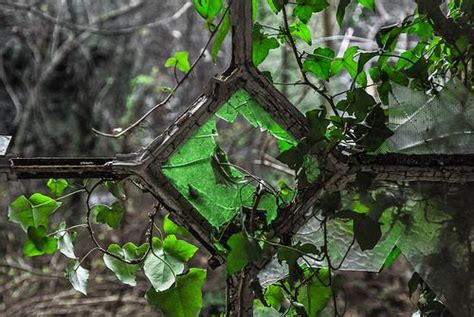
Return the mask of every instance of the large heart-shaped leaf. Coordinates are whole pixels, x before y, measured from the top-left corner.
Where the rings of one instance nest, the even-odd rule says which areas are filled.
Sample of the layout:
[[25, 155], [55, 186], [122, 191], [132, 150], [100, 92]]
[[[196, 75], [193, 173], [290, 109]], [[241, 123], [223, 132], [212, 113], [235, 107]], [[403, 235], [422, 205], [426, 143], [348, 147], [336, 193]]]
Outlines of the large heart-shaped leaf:
[[36, 227], [43, 226], [48, 229], [49, 216], [53, 213], [60, 207], [61, 203], [49, 197], [36, 192], [35, 194], [31, 195], [29, 199], [22, 195], [11, 203], [8, 210], [8, 216], [11, 221], [20, 224], [23, 230], [27, 233], [28, 227]]
[[206, 278], [206, 270], [194, 268], [191, 268], [187, 274], [178, 277], [176, 287], [175, 287], [164, 292], [158, 293], [155, 289], [151, 288], [146, 292], [146, 298], [149, 303], [160, 308], [167, 317], [197, 317], [203, 305], [202, 296], [202, 287]]

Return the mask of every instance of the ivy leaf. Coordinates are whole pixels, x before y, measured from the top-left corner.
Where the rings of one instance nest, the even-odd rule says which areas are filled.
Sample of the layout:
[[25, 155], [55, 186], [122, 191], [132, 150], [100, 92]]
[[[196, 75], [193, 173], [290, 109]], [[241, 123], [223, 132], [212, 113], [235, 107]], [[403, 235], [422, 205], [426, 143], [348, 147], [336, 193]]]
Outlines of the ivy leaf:
[[215, 34], [213, 44], [211, 48], [211, 52], [212, 62], [216, 62], [218, 54], [226, 37], [230, 30], [231, 25], [230, 21], [229, 14], [227, 11], [223, 17], [223, 20], [221, 24]]
[[169, 214], [168, 214], [164, 217], [163, 224], [163, 228], [166, 235], [173, 235], [185, 237], [189, 237], [191, 236], [188, 230], [185, 228], [178, 225], [171, 220]]
[[276, 14], [277, 14], [281, 11], [283, 7], [288, 1], [286, 0], [267, 0], [267, 2], [271, 10]]
[[349, 74], [353, 80], [355, 80], [360, 86], [365, 87], [367, 84], [367, 78], [366, 73], [361, 70], [359, 73], [358, 68], [358, 62], [357, 64], [354, 60], [355, 53], [356, 54], [360, 48], [356, 46], [348, 48], [344, 53], [343, 58], [343, 66]]
[[270, 285], [265, 289], [264, 296], [266, 302], [273, 308], [278, 311], [280, 311], [282, 304], [285, 299], [285, 297], [282, 288], [276, 285]]
[[298, 243], [289, 247], [279, 247], [277, 250], [277, 258], [280, 264], [284, 261], [288, 264], [289, 272], [289, 283], [294, 284], [298, 279], [298, 277], [303, 273], [298, 263], [298, 259], [302, 257], [307, 254], [320, 254], [320, 251], [315, 245], [307, 243], [302, 245], [300, 241]]
[[310, 20], [313, 13], [320, 12], [327, 8], [329, 4], [326, 0], [297, 0], [296, 2], [297, 4], [293, 11], [293, 15], [299, 18], [299, 20], [305, 24]]
[[96, 214], [96, 221], [100, 223], [106, 224], [114, 229], [118, 228], [122, 219], [125, 210], [122, 204], [118, 201], [109, 206], [100, 204], [93, 207], [92, 212]]
[[50, 193], [55, 196], [58, 197], [62, 195], [64, 191], [69, 185], [67, 180], [65, 179], [49, 179], [47, 182], [47, 186]]
[[279, 42], [274, 38], [270, 37], [262, 31], [262, 26], [256, 23], [253, 28], [253, 52], [252, 50], [253, 58], [253, 63], [257, 66], [263, 62], [268, 55], [270, 50], [277, 48], [280, 46]]
[[250, 261], [248, 254], [248, 240], [246, 236], [241, 232], [232, 235], [227, 242], [230, 248], [230, 251], [227, 257], [227, 270], [228, 274], [232, 274], [238, 272], [247, 265]]
[[176, 280], [176, 276], [184, 272], [184, 262], [171, 255], [163, 250], [163, 245], [157, 238], [153, 238], [153, 251], [148, 254], [144, 262], [144, 272], [145, 274], [156, 291], [160, 292], [168, 289], [173, 285]]
[[177, 278], [177, 283], [175, 287], [166, 291], [159, 293], [153, 288], [149, 288], [145, 296], [149, 304], [157, 307], [163, 311], [164, 315], [171, 317], [196, 317], [203, 306], [202, 293], [202, 287], [207, 275], [206, 270], [194, 268], [191, 268], [188, 273]]
[[69, 263], [66, 269], [66, 277], [69, 281], [75, 290], [84, 294], [87, 295], [87, 290], [89, 274], [89, 271], [80, 266], [78, 261], [74, 261]]
[[178, 51], [180, 52], [176, 52], [174, 56], [169, 58], [168, 59], [165, 63], [165, 67], [169, 68], [170, 67], [175, 67], [179, 70], [184, 73], [188, 73], [190, 70], [189, 56], [189, 52], [185, 51]]
[[76, 255], [75, 255], [73, 243], [72, 244], [73, 239], [72, 235], [67, 231], [64, 229], [66, 229], [66, 225], [63, 221], [59, 227], [59, 231], [56, 235], [56, 236], [58, 243], [58, 248], [61, 253], [67, 257], [73, 259], [77, 259]]
[[356, 239], [362, 251], [369, 250], [373, 249], [377, 243], [380, 239], [382, 234], [381, 230], [381, 226], [378, 221], [373, 219], [369, 216], [361, 214], [361, 216], [354, 219], [353, 227], [353, 231]]
[[366, 63], [379, 54], [378, 52], [365, 52], [360, 54], [357, 65], [357, 73], [359, 74], [363, 72], [364, 67]]
[[359, 4], [360, 4], [365, 8], [372, 10], [376, 9], [375, 8], [375, 0], [357, 0]]
[[53, 213], [61, 206], [61, 203], [49, 197], [36, 192], [28, 199], [23, 195], [19, 197], [10, 204], [8, 211], [8, 216], [11, 222], [20, 224], [25, 233], [29, 227], [36, 227], [43, 226], [47, 229], [49, 221], [48, 218]]
[[348, 92], [347, 96], [347, 100], [344, 101], [337, 104], [337, 108], [344, 111], [347, 111], [349, 114], [354, 115], [359, 122], [365, 119], [368, 113], [376, 104], [375, 99], [362, 88], [356, 88]]
[[108, 191], [115, 197], [120, 200], [125, 200], [126, 198], [125, 190], [123, 181], [105, 181], [104, 184]]
[[[136, 282], [135, 277], [136, 273], [140, 270], [141, 266], [138, 264], [132, 264], [126, 263], [107, 254], [104, 254], [103, 259], [106, 266], [108, 268], [113, 272], [120, 281], [131, 286], [136, 286]], [[137, 246], [131, 242], [129, 242], [123, 246], [123, 248], [116, 244], [109, 245], [108, 250], [109, 252], [118, 256], [126, 261], [131, 261], [139, 259], [144, 256], [148, 248], [147, 244], [142, 244], [141, 246]]]
[[219, 13], [221, 10], [223, 6], [223, 0], [193, 0], [193, 3], [197, 11], [203, 18], [207, 20], [211, 20], [215, 18]]
[[317, 77], [324, 80], [328, 80], [331, 74], [331, 64], [335, 57], [335, 53], [329, 48], [316, 48], [313, 53], [308, 55], [308, 57], [304, 60], [303, 65], [303, 71], [307, 72], [311, 72], [313, 74]]
[[338, 5], [336, 15], [336, 19], [340, 27], [341, 26], [344, 19], [346, 7], [350, 4], [351, 0], [340, 0]]
[[330, 286], [326, 286], [330, 284], [329, 279], [329, 272], [327, 268], [319, 269], [317, 277], [313, 277], [308, 284], [301, 287], [298, 293], [297, 299], [299, 303], [303, 304], [304, 308], [308, 316], [317, 316], [318, 312], [322, 311], [325, 308], [328, 301], [332, 295], [332, 291]]
[[49, 237], [47, 234], [47, 229], [42, 225], [38, 227], [29, 227], [27, 231], [28, 238], [29, 238], [24, 247], [24, 254], [31, 257], [36, 256], [47, 254], [52, 254], [57, 251], [58, 247], [57, 239], [54, 237]]
[[300, 39], [307, 43], [309, 45], [313, 44], [312, 43], [312, 39], [311, 32], [307, 25], [299, 21], [296, 21], [290, 25], [289, 29], [292, 36]]
[[304, 161], [304, 156], [306, 153], [301, 150], [300, 147], [296, 146], [289, 149], [283, 152], [278, 156], [276, 158], [280, 161], [284, 163], [293, 170], [298, 171], [301, 167]]
[[384, 111], [380, 106], [375, 106], [367, 116], [363, 124], [358, 124], [354, 129], [354, 133], [358, 138], [358, 144], [364, 147], [368, 151], [374, 151], [378, 149], [383, 143], [386, 139], [393, 135], [393, 131], [390, 130], [386, 125], [388, 120], [387, 116]]
[[198, 249], [197, 247], [183, 240], [179, 240], [173, 235], [168, 235], [163, 242], [163, 248], [165, 253], [169, 254], [183, 262], [188, 262], [194, 255]]

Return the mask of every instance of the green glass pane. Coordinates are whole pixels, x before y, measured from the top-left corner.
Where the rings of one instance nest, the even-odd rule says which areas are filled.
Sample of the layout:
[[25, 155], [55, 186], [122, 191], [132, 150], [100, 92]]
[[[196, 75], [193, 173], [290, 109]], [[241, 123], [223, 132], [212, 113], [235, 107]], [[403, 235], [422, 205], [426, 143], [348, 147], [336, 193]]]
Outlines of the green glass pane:
[[[267, 131], [276, 138], [281, 147], [290, 147], [296, 145], [297, 141], [285, 130], [257, 103], [251, 97], [245, 90], [238, 90], [225, 104], [221, 106], [217, 114], [213, 116], [189, 138], [184, 142], [162, 167], [162, 171], [175, 187], [206, 220], [216, 228], [220, 228], [231, 220], [239, 213], [242, 206], [252, 207], [255, 187], [249, 178], [235, 166], [228, 162], [225, 154], [216, 142], [218, 132], [216, 121], [218, 119], [233, 123], [239, 115], [246, 119], [251, 125], [263, 131]], [[277, 208], [277, 199], [265, 199], [259, 207], [265, 206], [269, 218], [274, 218]]]

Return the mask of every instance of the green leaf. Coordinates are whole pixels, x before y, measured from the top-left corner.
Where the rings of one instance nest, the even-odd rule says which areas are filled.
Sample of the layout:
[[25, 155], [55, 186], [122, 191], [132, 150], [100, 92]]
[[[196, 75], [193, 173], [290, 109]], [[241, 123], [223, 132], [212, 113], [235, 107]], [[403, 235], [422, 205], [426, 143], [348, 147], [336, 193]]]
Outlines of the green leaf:
[[58, 197], [62, 195], [64, 191], [68, 186], [69, 185], [67, 180], [65, 179], [49, 179], [47, 182], [47, 186], [50, 193], [55, 196]]
[[375, 0], [357, 0], [359, 4], [360, 4], [365, 8], [372, 10], [376, 9], [375, 8]]
[[343, 111], [347, 111], [349, 114], [354, 115], [359, 122], [366, 118], [368, 113], [376, 104], [375, 99], [362, 88], [356, 88], [348, 92], [346, 102], [338, 103], [337, 108]]
[[57, 210], [62, 204], [47, 196], [35, 192], [28, 200], [25, 196], [20, 196], [10, 204], [8, 211], [8, 216], [11, 221], [20, 224], [23, 230], [27, 232], [28, 227], [38, 227], [42, 225], [47, 229], [49, 221], [49, 216]]
[[169, 214], [168, 214], [164, 217], [163, 224], [163, 229], [166, 235], [173, 235], [185, 237], [189, 237], [191, 236], [188, 230], [185, 228], [178, 225], [171, 220]]
[[118, 199], [123, 200], [127, 199], [126, 198], [125, 190], [123, 181], [107, 181], [103, 183], [107, 189], [112, 195]]
[[332, 295], [331, 287], [326, 285], [329, 285], [329, 271], [325, 268], [321, 268], [317, 273], [319, 276], [312, 278], [308, 284], [301, 287], [298, 293], [297, 299], [299, 303], [303, 304], [305, 310], [308, 316], [317, 316], [318, 312], [322, 311], [326, 306], [328, 301]]
[[366, 63], [379, 54], [378, 52], [363, 52], [365, 53], [361, 53], [358, 60], [357, 69], [357, 73], [359, 74], [363, 72], [364, 67]]
[[29, 227], [27, 231], [28, 237], [29, 238], [24, 247], [24, 254], [27, 256], [37, 256], [47, 254], [52, 254], [57, 251], [58, 247], [57, 239], [54, 237], [49, 237], [47, 231], [48, 230], [42, 225], [38, 227]]
[[296, 146], [298, 147], [293, 147], [283, 152], [275, 158], [280, 161], [284, 163], [293, 170], [298, 171], [302, 165], [304, 161], [304, 156], [306, 153], [300, 149], [300, 147]]
[[230, 251], [227, 257], [227, 270], [228, 274], [232, 274], [238, 272], [247, 265], [250, 261], [248, 254], [248, 240], [246, 236], [241, 232], [232, 235], [227, 242], [230, 248]]
[[73, 237], [72, 236], [69, 232], [64, 229], [66, 229], [66, 225], [63, 221], [60, 226], [59, 229], [60, 231], [55, 235], [57, 239], [58, 243], [58, 248], [61, 253], [67, 257], [72, 259], [76, 259], [77, 258], [74, 251], [73, 241]]
[[178, 277], [176, 287], [175, 287], [164, 292], [158, 293], [152, 288], [148, 289], [145, 296], [149, 304], [157, 307], [162, 310], [165, 316], [170, 317], [197, 317], [203, 305], [202, 294], [202, 287], [206, 278], [206, 271], [202, 269], [191, 268], [187, 274]]
[[279, 42], [274, 38], [269, 37], [268, 35], [263, 32], [261, 25], [255, 24], [253, 28], [253, 52], [252, 50], [253, 58], [253, 63], [257, 66], [263, 62], [268, 55], [270, 50], [277, 48], [280, 46]]
[[207, 20], [211, 20], [217, 16], [221, 10], [223, 6], [223, 0], [193, 0], [193, 3], [197, 11], [203, 18]]
[[282, 304], [282, 303], [285, 299], [285, 297], [282, 288], [276, 285], [271, 285], [266, 288], [264, 293], [264, 297], [267, 303], [273, 308], [278, 311], [280, 311]]
[[[137, 264], [129, 264], [122, 261], [107, 254], [104, 254], [103, 259], [106, 266], [108, 268], [113, 272], [120, 281], [131, 286], [136, 286], [136, 282], [135, 277], [136, 273], [141, 269], [141, 265]], [[131, 261], [139, 259], [144, 256], [148, 248], [147, 244], [142, 244], [141, 246], [137, 246], [130, 242], [123, 246], [123, 248], [116, 244], [109, 245], [108, 250], [109, 252], [118, 256], [126, 261]]]
[[168, 235], [163, 242], [163, 248], [165, 253], [169, 254], [183, 262], [188, 262], [194, 255], [198, 249], [197, 247], [183, 240], [179, 240], [173, 235]]
[[351, 0], [340, 0], [338, 5], [336, 15], [336, 19], [340, 27], [341, 26], [344, 19], [346, 7], [350, 4]]
[[353, 58], [360, 48], [356, 46], [352, 47], [351, 47], [346, 50], [343, 56], [343, 66], [349, 74], [353, 80], [354, 80], [361, 86], [365, 87], [367, 84], [367, 78], [366, 73], [361, 70], [359, 73], [358, 68], [358, 63], [355, 62]]
[[307, 25], [299, 21], [296, 21], [290, 25], [289, 29], [292, 36], [300, 39], [307, 43], [309, 45], [313, 44], [312, 43], [312, 39], [311, 32]]
[[364, 124], [358, 124], [354, 129], [354, 133], [358, 138], [358, 144], [364, 147], [368, 151], [374, 151], [378, 149], [383, 143], [386, 139], [393, 135], [393, 131], [390, 130], [386, 125], [388, 120], [387, 116], [384, 111], [380, 106], [375, 106], [370, 112], [365, 120]]
[[327, 8], [329, 4], [326, 0], [297, 0], [296, 2], [297, 4], [293, 11], [293, 15], [299, 18], [299, 20], [305, 24], [309, 22], [313, 13], [320, 12]]
[[277, 250], [277, 258], [280, 264], [285, 261], [288, 265], [289, 271], [289, 280], [291, 284], [294, 284], [302, 273], [300, 266], [299, 268], [298, 259], [307, 254], [312, 254], [319, 255], [320, 251], [315, 245], [307, 243], [303, 244], [299, 241], [298, 243], [289, 247], [279, 247]]
[[334, 61], [335, 53], [329, 48], [316, 48], [313, 53], [308, 55], [308, 57], [304, 60], [303, 65], [303, 71], [307, 72], [311, 72], [313, 74], [317, 77], [324, 80], [328, 80], [331, 74], [331, 66], [333, 59]]
[[180, 52], [176, 52], [174, 56], [169, 58], [165, 63], [165, 67], [175, 67], [179, 70], [184, 73], [188, 73], [190, 70], [189, 56], [189, 52], [185, 51], [178, 51]]
[[88, 270], [81, 267], [78, 261], [74, 261], [69, 263], [66, 269], [66, 277], [69, 281], [75, 290], [84, 294], [87, 295], [87, 290], [89, 274]]
[[380, 239], [382, 234], [381, 230], [381, 226], [379, 222], [375, 220], [368, 216], [361, 214], [361, 216], [354, 219], [353, 227], [353, 231], [356, 239], [362, 251], [369, 250], [373, 249], [377, 243]]
[[161, 242], [157, 238], [153, 238], [153, 251], [148, 254], [144, 262], [144, 272], [145, 274], [156, 291], [160, 292], [168, 289], [174, 284], [177, 275], [183, 273], [185, 268], [184, 262], [172, 255], [166, 252], [165, 251]]
[[106, 224], [112, 228], [117, 229], [119, 226], [125, 211], [123, 204], [117, 201], [110, 206], [100, 204], [93, 207], [92, 212], [96, 214], [96, 221], [100, 223]]
[[218, 54], [226, 37], [230, 30], [231, 25], [229, 16], [228, 12], [226, 12], [223, 18], [223, 20], [221, 24], [215, 34], [213, 43], [211, 48], [211, 52], [212, 62], [216, 62]]

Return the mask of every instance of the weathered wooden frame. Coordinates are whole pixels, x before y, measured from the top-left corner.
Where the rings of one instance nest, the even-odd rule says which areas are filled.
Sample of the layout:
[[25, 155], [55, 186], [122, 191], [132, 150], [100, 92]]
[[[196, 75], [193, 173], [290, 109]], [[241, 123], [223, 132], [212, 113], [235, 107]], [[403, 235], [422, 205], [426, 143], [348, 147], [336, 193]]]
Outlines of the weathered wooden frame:
[[[129, 177], [136, 177], [161, 202], [172, 212], [172, 218], [181, 225], [187, 228], [214, 257], [216, 265], [224, 263], [224, 259], [215, 251], [210, 238], [211, 226], [169, 182], [160, 170], [160, 166], [172, 155], [183, 141], [214, 114], [221, 105], [226, 102], [237, 89], [245, 89], [280, 125], [291, 133], [296, 139], [301, 140], [308, 130], [306, 119], [269, 81], [252, 63], [252, 0], [229, 0], [232, 29], [233, 56], [231, 65], [227, 71], [212, 79], [208, 87], [172, 125], [149, 145], [138, 153], [99, 158], [18, 158], [10, 156], [0, 157], [0, 173], [6, 174], [10, 179], [63, 177], [72, 178], [98, 178], [121, 179]], [[316, 204], [322, 192], [340, 189], [355, 179], [355, 175], [360, 171], [369, 172], [375, 175], [377, 180], [385, 180], [409, 182], [421, 181], [459, 183], [474, 182], [474, 155], [413, 155], [391, 154], [375, 156], [349, 156], [335, 150], [324, 160], [325, 178], [320, 179], [301, 194], [291, 210], [284, 214], [280, 214], [274, 222], [274, 234], [288, 240], [314, 213]], [[228, 278], [228, 287], [227, 316], [251, 316], [254, 294], [251, 286], [256, 279], [256, 274], [267, 262], [263, 260]]]

